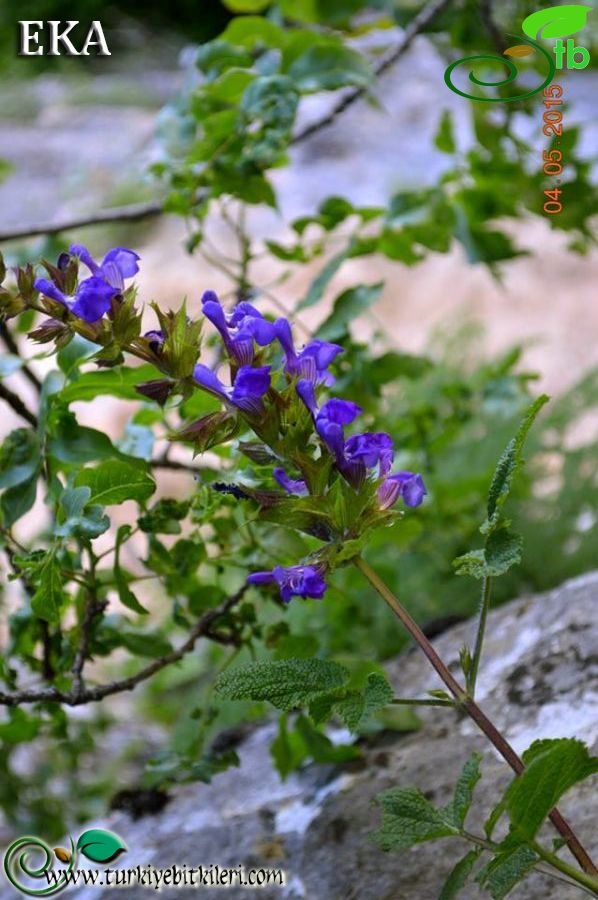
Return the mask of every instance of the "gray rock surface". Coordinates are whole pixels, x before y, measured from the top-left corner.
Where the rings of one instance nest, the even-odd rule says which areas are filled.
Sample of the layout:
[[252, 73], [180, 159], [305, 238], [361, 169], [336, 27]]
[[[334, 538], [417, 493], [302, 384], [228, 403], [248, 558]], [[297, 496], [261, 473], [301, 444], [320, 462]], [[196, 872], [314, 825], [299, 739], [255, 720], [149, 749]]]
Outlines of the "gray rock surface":
[[[196, 784], [178, 788], [163, 812], [134, 822], [122, 812], [94, 825], [112, 829], [125, 838], [130, 850], [114, 864], [119, 868], [153, 865], [280, 867], [286, 871], [287, 886], [260, 890], [262, 900], [346, 900], [434, 900], [462, 847], [452, 840], [423, 846], [401, 855], [385, 854], [367, 841], [378, 823], [379, 813], [371, 801], [381, 790], [396, 785], [419, 785], [436, 805], [446, 802], [461, 766], [473, 750], [484, 751], [483, 777], [468, 825], [479, 833], [481, 822], [510, 776], [507, 768], [467, 720], [457, 718], [453, 712], [433, 709], [422, 711], [423, 729], [407, 735], [388, 734], [364, 749], [363, 762], [341, 769], [313, 765], [281, 782], [270, 763], [269, 746], [275, 731], [273, 724], [259, 727], [240, 745], [241, 766], [216, 777], [211, 785]], [[547, 594], [515, 601], [491, 613], [479, 687], [479, 702], [520, 751], [537, 737], [577, 736], [595, 746], [598, 736], [598, 671], [596, 609], [598, 598], [598, 572], [575, 579]], [[438, 685], [422, 655], [412, 649], [391, 663], [387, 670], [399, 696], [416, 696]], [[595, 791], [593, 809], [591, 781], [568, 793], [560, 807], [589, 849], [597, 853]], [[577, 900], [583, 892], [542, 875], [534, 875], [509, 895], [516, 900]], [[456, 670], [459, 647], [472, 637], [473, 623], [465, 623], [444, 634], [435, 643], [439, 652]], [[93, 887], [67, 891], [78, 900], [111, 900], [114, 892]], [[239, 887], [226, 889], [202, 888], [201, 897], [239, 899], [249, 894]], [[160, 896], [192, 898], [197, 890], [165, 888]], [[148, 897], [147, 888], [129, 887], [126, 900]], [[483, 896], [475, 885], [463, 893], [464, 900]], [[554, 834], [546, 827], [548, 841]]]

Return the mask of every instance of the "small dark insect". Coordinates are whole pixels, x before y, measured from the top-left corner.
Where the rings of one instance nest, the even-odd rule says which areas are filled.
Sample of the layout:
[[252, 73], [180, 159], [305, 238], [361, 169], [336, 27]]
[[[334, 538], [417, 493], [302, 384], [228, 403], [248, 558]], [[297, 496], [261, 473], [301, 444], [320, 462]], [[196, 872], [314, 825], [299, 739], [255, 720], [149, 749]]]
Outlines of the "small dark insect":
[[229, 484], [218, 482], [212, 484], [213, 489], [220, 493], [233, 495], [237, 499], [251, 499], [250, 495], [244, 491], [238, 486], [234, 484]]

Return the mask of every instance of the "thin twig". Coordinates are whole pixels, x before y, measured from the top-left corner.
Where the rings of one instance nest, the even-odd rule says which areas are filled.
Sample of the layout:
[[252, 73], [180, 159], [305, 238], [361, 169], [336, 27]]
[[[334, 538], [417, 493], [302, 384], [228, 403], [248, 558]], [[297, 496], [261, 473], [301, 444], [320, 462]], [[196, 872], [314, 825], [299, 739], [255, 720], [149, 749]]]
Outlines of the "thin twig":
[[147, 203], [133, 204], [100, 211], [89, 215], [66, 219], [44, 225], [4, 231], [0, 231], [0, 242], [24, 239], [39, 236], [58, 234], [62, 232], [95, 225], [127, 221], [137, 221], [147, 218], [162, 215], [165, 211], [161, 203], [153, 201]]
[[210, 633], [213, 623], [223, 616], [241, 600], [248, 588], [244, 584], [238, 591], [214, 608], [205, 612], [198, 620], [184, 643], [178, 648], [156, 659], [133, 676], [94, 687], [85, 687], [81, 693], [76, 690], [64, 691], [54, 688], [22, 690], [11, 694], [0, 692], [0, 704], [11, 708], [26, 703], [55, 702], [70, 706], [77, 706], [99, 701], [108, 696], [131, 690], [164, 668], [179, 661], [193, 650], [198, 639]]
[[[17, 343], [7, 325], [5, 321], [0, 321], [0, 337], [10, 353], [21, 358], [21, 354]], [[38, 394], [41, 393], [42, 384], [38, 377], [30, 368], [27, 364], [24, 364], [20, 370], [33, 386]]]
[[18, 415], [25, 420], [35, 428], [37, 427], [38, 423], [37, 417], [31, 412], [18, 395], [0, 381], [0, 399], [3, 399], [13, 410]]
[[[380, 77], [400, 59], [409, 49], [415, 38], [450, 4], [451, 0], [437, 0], [423, 8], [414, 18], [405, 30], [402, 39], [396, 47], [380, 60], [374, 69], [375, 76]], [[296, 145], [311, 137], [322, 129], [332, 124], [338, 116], [344, 112], [367, 93], [367, 87], [352, 89], [336, 104], [328, 114], [302, 129], [293, 136], [291, 144]]]

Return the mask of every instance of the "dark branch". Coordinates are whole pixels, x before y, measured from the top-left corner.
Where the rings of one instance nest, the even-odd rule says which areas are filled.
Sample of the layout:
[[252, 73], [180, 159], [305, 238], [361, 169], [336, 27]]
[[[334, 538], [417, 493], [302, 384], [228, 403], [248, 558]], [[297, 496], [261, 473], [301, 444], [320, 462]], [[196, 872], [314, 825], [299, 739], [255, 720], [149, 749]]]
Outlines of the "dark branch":
[[0, 242], [22, 239], [38, 236], [50, 235], [94, 225], [128, 221], [137, 221], [160, 215], [164, 212], [162, 204], [157, 202], [139, 203], [101, 211], [87, 216], [62, 220], [50, 224], [13, 230], [0, 231]]
[[0, 692], [0, 705], [12, 707], [27, 703], [44, 702], [57, 702], [69, 706], [76, 706], [99, 701], [111, 695], [131, 690], [164, 668], [179, 661], [193, 650], [198, 638], [211, 635], [213, 624], [240, 602], [248, 587], [244, 584], [240, 589], [213, 609], [206, 611], [198, 620], [184, 643], [178, 648], [163, 656], [156, 659], [133, 676], [94, 687], [88, 687], [81, 690], [63, 691], [53, 688], [23, 690], [10, 694]]
[[[161, 203], [155, 202], [118, 207], [84, 217], [59, 221], [45, 226], [0, 232], [0, 243], [8, 241], [43, 235], [55, 234], [83, 227], [113, 222], [134, 221], [160, 215], [165, 212]], [[423, 8], [406, 29], [402, 39], [394, 49], [378, 63], [374, 70], [377, 77], [381, 76], [407, 52], [416, 36], [420, 33], [450, 4], [451, 0], [437, 0]], [[349, 92], [335, 105], [331, 111], [320, 119], [296, 133], [291, 140], [291, 145], [299, 144], [316, 133], [332, 124], [338, 116], [367, 93], [364, 87]]]
[[0, 399], [3, 399], [13, 410], [16, 413], [34, 427], [37, 427], [38, 423], [37, 417], [28, 409], [19, 396], [7, 387], [0, 381]]
[[[409, 49], [414, 39], [450, 4], [451, 0], [438, 0], [425, 6], [406, 28], [402, 39], [396, 47], [380, 60], [374, 70], [376, 77], [380, 77], [400, 59]], [[367, 88], [358, 88], [347, 93], [332, 109], [328, 114], [295, 134], [291, 142], [294, 145], [302, 142], [333, 123], [337, 117], [344, 112], [367, 93]]]
[[[5, 322], [0, 320], [0, 337], [9, 352], [16, 356], [21, 357], [20, 351], [18, 345]], [[42, 387], [41, 382], [35, 374], [27, 365], [23, 365], [21, 370], [24, 375], [36, 389], [37, 393], [40, 393]]]

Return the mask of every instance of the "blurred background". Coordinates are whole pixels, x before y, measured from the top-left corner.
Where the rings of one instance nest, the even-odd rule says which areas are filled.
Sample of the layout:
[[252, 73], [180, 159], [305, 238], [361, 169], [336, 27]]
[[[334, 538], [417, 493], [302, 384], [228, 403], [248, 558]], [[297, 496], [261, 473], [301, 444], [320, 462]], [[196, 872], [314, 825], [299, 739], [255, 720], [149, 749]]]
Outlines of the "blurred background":
[[[531, 392], [547, 391], [555, 398], [531, 445], [529, 468], [512, 511], [526, 539], [525, 562], [498, 587], [495, 602], [552, 586], [595, 565], [597, 480], [595, 445], [598, 434], [598, 305], [595, 300], [598, 260], [587, 184], [595, 184], [595, 149], [598, 145], [598, 73], [593, 65], [563, 75], [565, 128], [576, 167], [569, 196], [572, 222], [567, 230], [542, 214], [542, 192], [538, 186], [536, 209], [501, 217], [501, 202], [484, 205], [490, 195], [515, 203], [520, 186], [493, 164], [480, 161], [469, 194], [481, 199], [471, 216], [496, 220], [513, 243], [507, 253], [474, 252], [460, 239], [408, 261], [381, 252], [348, 260], [327, 280], [321, 300], [297, 316], [313, 332], [329, 316], [335, 297], [356, 284], [385, 282], [377, 302], [347, 325], [347, 361], [339, 382], [362, 392], [361, 402], [376, 401], [406, 451], [422, 461], [436, 501], [397, 538], [394, 555], [381, 543], [371, 551], [431, 632], [475, 610], [478, 586], [453, 577], [451, 559], [472, 546], [483, 511], [482, 495], [495, 462]], [[7, 265], [54, 257], [72, 241], [86, 244], [97, 258], [113, 245], [129, 246], [141, 255], [140, 298], [176, 308], [186, 296], [191, 314], [199, 313], [201, 293], [208, 287], [230, 296], [231, 281], [208, 253], [192, 252], [195, 222], [175, 214], [148, 215], [141, 220], [81, 227], [49, 236], [26, 234], [115, 207], [161, 203], [169, 191], [154, 173], [188, 139], [187, 99], [204, 78], [195, 65], [197, 47], [218, 36], [234, 16], [230, 8], [217, 2], [146, 2], [141, 18], [138, 3], [78, 1], [76, 15], [82, 22], [101, 20], [112, 55], [108, 58], [18, 58], [15, 46], [16, 22], [23, 19], [69, 19], [75, 15], [70, 2], [4, 0], [0, 13], [0, 241]], [[482, 132], [470, 103], [444, 87], [448, 32], [441, 27], [419, 37], [362, 99], [290, 151], [289, 164], [271, 171], [279, 207], [248, 206], [246, 227], [256, 244], [290, 240], [289, 221], [309, 215], [332, 194], [360, 207], [385, 206], [390, 197], [441, 186], [445, 173], [469, 166]], [[119, 786], [144, 784], [144, 764], [174, 736], [174, 749], [192, 746], [197, 734], [171, 701], [200, 675], [207, 684], [215, 657], [208, 654], [195, 669], [165, 675], [134, 698], [115, 698], [110, 707], [69, 713], [70, 738], [57, 727], [48, 743], [13, 750], [10, 731], [4, 732], [2, 798], [6, 833], [42, 826], [60, 836], [67, 820], [103, 813]], [[341, 575], [327, 608], [288, 610], [293, 630], [339, 656], [360, 653], [382, 661], [402, 649], [402, 637], [388, 635], [386, 618], [350, 602]], [[264, 309], [293, 309], [335, 251], [334, 235], [322, 255], [300, 266], [257, 252], [251, 271], [251, 283], [274, 286], [275, 301], [264, 291]], [[541, 172], [543, 148], [541, 100], [521, 111], [515, 104], [507, 128], [521, 142], [529, 171]], [[80, 421], [122, 439], [131, 404], [105, 399], [72, 405]], [[413, 4], [398, 4], [396, 18], [380, 37], [365, 30], [353, 40], [373, 58], [405, 32], [399, 12], [413, 13]], [[209, 211], [202, 231], [223, 255], [236, 253], [235, 236], [217, 208]], [[339, 99], [334, 90], [302, 99], [297, 129], [324, 117]], [[161, 473], [160, 496], [183, 496], [195, 483], [187, 472]], [[459, 47], [488, 41], [474, 2], [462, 13], [469, 28]], [[496, 11], [501, 23], [519, 22], [532, 6], [509, 2]], [[16, 339], [43, 375], [52, 363], [20, 333]], [[41, 500], [34, 513], [19, 525], [23, 541], [36, 535]], [[17, 372], [6, 382], [32, 402], [32, 386]], [[0, 439], [22, 423], [2, 409]], [[454, 152], [438, 137], [449, 114]], [[360, 345], [368, 345], [376, 359], [358, 369]], [[10, 609], [20, 600], [5, 579], [4, 601]], [[135, 569], [140, 548], [128, 544], [126, 564]], [[73, 792], [79, 793], [60, 811], [51, 800]], [[221, 716], [204, 732], [212, 736], [230, 723]], [[583, 240], [573, 233], [577, 214], [586, 234]], [[98, 770], [98, 757], [109, 749], [108, 762]]]

